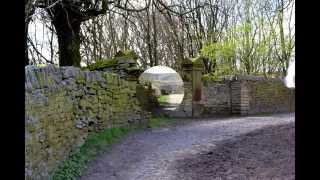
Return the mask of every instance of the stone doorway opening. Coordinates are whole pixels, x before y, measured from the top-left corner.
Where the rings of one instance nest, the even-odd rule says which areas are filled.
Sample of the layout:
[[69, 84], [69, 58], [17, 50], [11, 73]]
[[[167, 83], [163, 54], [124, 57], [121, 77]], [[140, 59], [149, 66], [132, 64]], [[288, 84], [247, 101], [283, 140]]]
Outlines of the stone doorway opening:
[[157, 112], [162, 113], [166, 112], [167, 113], [171, 111], [173, 112], [179, 109], [179, 107], [183, 100], [184, 94], [184, 84], [182, 79], [180, 75], [176, 71], [169, 67], [165, 66], [155, 66], [148, 69], [141, 74], [139, 78], [139, 83], [143, 85], [147, 85], [152, 87], [153, 94], [157, 100], [158, 104]]

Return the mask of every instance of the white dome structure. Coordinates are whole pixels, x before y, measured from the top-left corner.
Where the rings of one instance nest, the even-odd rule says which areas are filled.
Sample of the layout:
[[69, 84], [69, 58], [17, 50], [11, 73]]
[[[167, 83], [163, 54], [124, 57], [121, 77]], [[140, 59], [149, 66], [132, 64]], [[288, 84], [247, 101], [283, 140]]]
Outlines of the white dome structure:
[[178, 73], [171, 68], [164, 66], [155, 66], [153, 67], [152, 67], [146, 70], [144, 73], [159, 74], [175, 73]]
[[168, 84], [172, 84], [183, 85], [183, 81], [179, 74], [177, 72], [170, 68], [165, 66], [157, 66], [147, 69], [144, 73], [143, 72], [139, 78], [140, 83], [141, 82], [145, 82], [148, 81], [154, 83], [152, 84], [157, 84], [159, 83], [164, 84], [164, 83]]
[[158, 97], [162, 95], [165, 95], [169, 97], [168, 101], [173, 103], [175, 104], [179, 104], [182, 102], [184, 94], [184, 86], [183, 81], [179, 74], [174, 70], [171, 68], [164, 66], [156, 66], [148, 69], [140, 75], [139, 80], [140, 83], [143, 84], [147, 83], [151, 83], [152, 87], [155, 90], [157, 98]]

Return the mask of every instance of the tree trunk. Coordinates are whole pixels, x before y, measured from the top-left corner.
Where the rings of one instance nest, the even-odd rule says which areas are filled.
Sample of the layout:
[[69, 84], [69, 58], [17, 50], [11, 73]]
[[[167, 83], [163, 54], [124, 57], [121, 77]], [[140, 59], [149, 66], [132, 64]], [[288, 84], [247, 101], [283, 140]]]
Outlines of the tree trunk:
[[284, 13], [283, 11], [284, 7], [284, 2], [285, 1], [281, 0], [281, 5], [278, 16], [279, 20], [279, 27], [280, 35], [281, 53], [281, 59], [280, 59], [282, 67], [282, 73], [285, 77], [287, 73], [286, 72], [288, 65], [288, 61], [286, 48], [285, 39], [283, 23]]
[[27, 39], [28, 35], [28, 26], [29, 22], [28, 21], [25, 25], [25, 30], [24, 39], [25, 37], [24, 41], [25, 45], [24, 43], [25, 49], [25, 66], [29, 65], [28, 49]]
[[25, 66], [29, 65], [30, 64], [30, 60], [28, 56], [28, 29], [31, 18], [31, 15], [33, 15], [35, 11], [35, 9], [33, 5], [33, 2], [35, 1], [25, 0], [25, 28], [24, 41], [25, 45], [24, 43], [25, 49]]
[[59, 66], [73, 66], [80, 67], [81, 56], [80, 55], [80, 28], [81, 22], [72, 12], [65, 8], [59, 11], [61, 12], [57, 14], [52, 18], [52, 22], [56, 30], [58, 39], [59, 49]]
[[155, 66], [159, 65], [159, 62], [157, 54], [157, 30], [158, 32], [157, 27], [155, 7], [153, 5], [152, 7], [152, 13], [153, 29], [153, 54], [154, 64]]
[[152, 52], [153, 48], [151, 38], [151, 27], [150, 22], [149, 9], [147, 12], [147, 23], [146, 36], [148, 51], [149, 59], [150, 63], [150, 67], [153, 67], [154, 66], [153, 51]]

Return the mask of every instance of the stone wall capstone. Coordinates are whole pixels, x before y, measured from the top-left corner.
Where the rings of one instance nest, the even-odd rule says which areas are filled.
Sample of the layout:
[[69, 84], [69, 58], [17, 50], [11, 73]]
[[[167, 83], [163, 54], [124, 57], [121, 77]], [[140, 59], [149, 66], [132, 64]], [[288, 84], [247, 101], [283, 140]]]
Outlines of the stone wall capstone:
[[73, 150], [82, 145], [90, 133], [99, 131], [107, 128], [123, 126], [134, 123], [143, 123], [148, 120], [150, 114], [143, 110], [136, 96], [136, 90], [137, 82], [122, 80], [118, 75], [99, 71], [82, 71], [78, 68], [72, 67], [64, 67], [58, 68], [53, 65], [49, 65], [42, 68], [31, 66], [25, 66], [25, 155], [26, 159], [25, 166], [25, 175], [26, 179], [48, 179], [49, 176], [57, 167]]

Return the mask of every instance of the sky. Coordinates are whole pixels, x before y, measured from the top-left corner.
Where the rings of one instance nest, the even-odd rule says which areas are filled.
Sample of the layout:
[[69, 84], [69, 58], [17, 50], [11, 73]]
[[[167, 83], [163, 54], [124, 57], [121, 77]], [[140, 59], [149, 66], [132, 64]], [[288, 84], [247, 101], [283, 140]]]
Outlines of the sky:
[[[49, 44], [49, 40], [51, 37], [51, 31], [40, 21], [38, 16], [34, 15], [33, 18], [33, 22], [30, 22], [28, 32], [31, 39], [33, 40], [34, 44], [37, 48], [42, 54], [42, 55], [48, 59], [49, 59], [51, 58], [51, 54]], [[55, 35], [53, 39], [53, 44], [56, 50], [58, 49], [58, 45], [57, 40]], [[39, 11], [44, 11], [41, 9], [37, 9], [35, 13], [36, 14], [41, 12]], [[38, 41], [38, 44], [36, 44], [37, 43]]]

